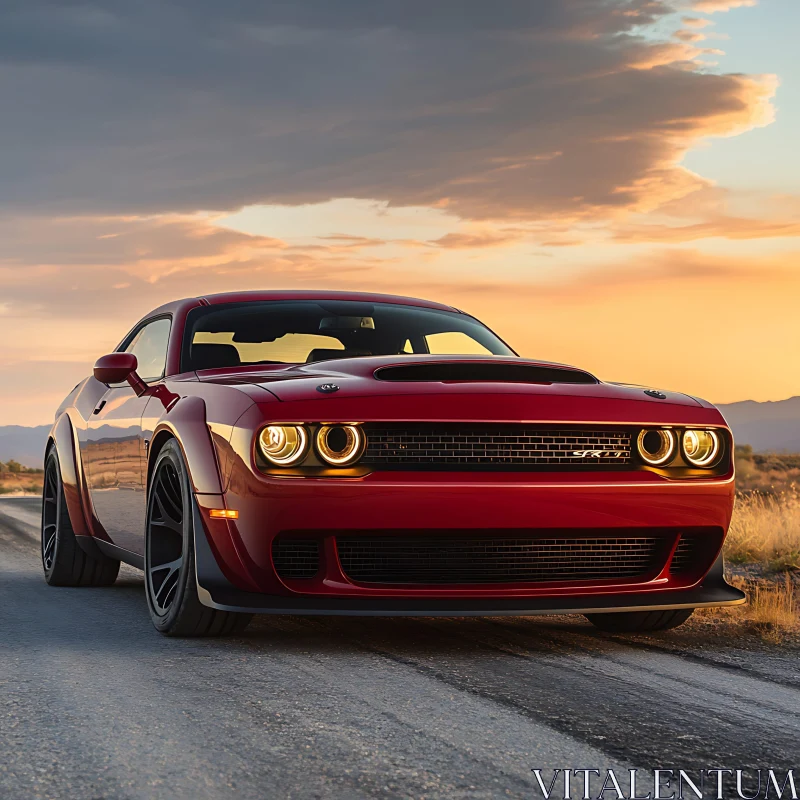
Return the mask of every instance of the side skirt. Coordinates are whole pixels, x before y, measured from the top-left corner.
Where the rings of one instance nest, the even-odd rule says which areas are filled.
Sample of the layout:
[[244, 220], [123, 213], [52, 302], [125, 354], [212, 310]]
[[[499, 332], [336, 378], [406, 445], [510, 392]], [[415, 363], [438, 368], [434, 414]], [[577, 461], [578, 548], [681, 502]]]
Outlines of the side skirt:
[[89, 556], [95, 556], [100, 553], [110, 558], [123, 562], [144, 571], [144, 557], [138, 554], [92, 536], [76, 536], [79, 545]]

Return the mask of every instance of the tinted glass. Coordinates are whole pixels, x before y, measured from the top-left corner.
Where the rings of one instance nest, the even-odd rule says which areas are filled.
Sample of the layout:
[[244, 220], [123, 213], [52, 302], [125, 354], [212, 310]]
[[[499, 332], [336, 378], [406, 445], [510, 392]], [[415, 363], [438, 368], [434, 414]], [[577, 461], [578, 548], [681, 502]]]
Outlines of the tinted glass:
[[137, 372], [144, 381], [156, 381], [164, 376], [171, 323], [169, 319], [164, 318], [153, 321], [141, 328], [134, 338], [124, 350], [137, 356], [138, 365]]
[[317, 301], [285, 301], [230, 304], [193, 309], [188, 318], [183, 346], [182, 370], [220, 368], [249, 364], [302, 363], [348, 357], [407, 354], [486, 355], [516, 355], [483, 324], [464, 314], [396, 304], [321, 300]]

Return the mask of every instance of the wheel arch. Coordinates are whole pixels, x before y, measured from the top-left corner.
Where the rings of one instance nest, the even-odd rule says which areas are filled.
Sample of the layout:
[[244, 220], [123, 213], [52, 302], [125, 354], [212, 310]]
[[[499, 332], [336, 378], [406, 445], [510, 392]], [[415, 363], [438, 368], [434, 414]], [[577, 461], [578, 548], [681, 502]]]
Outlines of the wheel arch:
[[206, 416], [206, 405], [203, 399], [197, 396], [186, 396], [165, 411], [153, 430], [148, 450], [146, 484], [149, 489], [153, 468], [160, 452], [168, 441], [174, 439], [181, 449], [193, 492], [197, 494], [222, 494], [222, 485], [218, 460]]
[[56, 449], [67, 508], [71, 524], [79, 542], [83, 542], [83, 537], [91, 537], [92, 533], [87, 517], [85, 506], [85, 488], [74, 426], [68, 413], [64, 412], [57, 419], [48, 435], [44, 455], [45, 463], [51, 451]]

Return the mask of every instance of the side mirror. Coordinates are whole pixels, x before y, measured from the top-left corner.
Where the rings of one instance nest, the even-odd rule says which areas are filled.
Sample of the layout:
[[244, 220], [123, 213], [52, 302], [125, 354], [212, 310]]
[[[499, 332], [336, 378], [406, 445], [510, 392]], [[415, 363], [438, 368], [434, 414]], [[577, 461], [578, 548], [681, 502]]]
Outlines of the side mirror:
[[138, 361], [135, 355], [131, 353], [116, 352], [99, 358], [94, 366], [93, 373], [96, 380], [107, 385], [128, 382], [139, 397], [142, 395], [148, 387], [137, 374]]

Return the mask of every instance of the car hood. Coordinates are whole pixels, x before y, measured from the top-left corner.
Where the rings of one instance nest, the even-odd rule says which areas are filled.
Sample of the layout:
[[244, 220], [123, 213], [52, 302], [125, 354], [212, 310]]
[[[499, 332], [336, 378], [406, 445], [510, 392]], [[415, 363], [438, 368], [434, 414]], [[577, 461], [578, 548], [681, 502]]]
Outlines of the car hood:
[[198, 372], [200, 381], [257, 386], [284, 402], [309, 401], [325, 397], [338, 399], [389, 396], [419, 396], [498, 395], [595, 398], [611, 401], [636, 401], [647, 404], [698, 407], [708, 406], [683, 393], [653, 390], [648, 387], [603, 382], [583, 370], [556, 363], [505, 357], [407, 356], [364, 357], [332, 360], [288, 367], [267, 366]]

